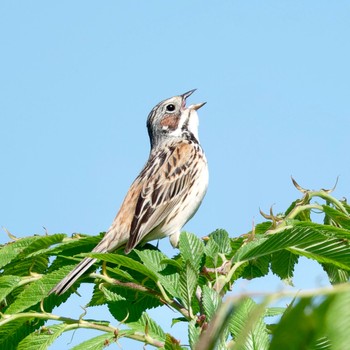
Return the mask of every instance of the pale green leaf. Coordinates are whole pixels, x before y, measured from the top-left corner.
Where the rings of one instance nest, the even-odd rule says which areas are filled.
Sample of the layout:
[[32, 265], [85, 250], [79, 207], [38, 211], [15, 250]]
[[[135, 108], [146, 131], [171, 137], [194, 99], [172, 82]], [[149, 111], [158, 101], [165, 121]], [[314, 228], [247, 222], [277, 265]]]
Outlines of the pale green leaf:
[[[261, 308], [251, 299], [247, 298], [242, 301], [235, 309], [229, 323], [229, 327], [234, 339], [239, 338], [240, 344], [242, 350], [259, 350], [268, 349], [269, 341], [266, 324], [264, 323], [265, 310], [260, 310]], [[263, 314], [259, 311], [264, 311]]]
[[191, 349], [195, 349], [195, 347], [198, 341], [200, 334], [200, 329], [197, 324], [196, 321], [197, 320], [191, 320], [188, 325], [188, 335], [190, 347]]
[[160, 326], [152, 319], [149, 316], [146, 312], [144, 312], [137, 322], [131, 322], [127, 323], [128, 328], [129, 327], [134, 331], [140, 332], [144, 334], [148, 334], [152, 337], [161, 341], [165, 341], [166, 336], [164, 332]]
[[179, 249], [181, 253], [182, 257], [184, 261], [189, 261], [192, 265], [195, 270], [199, 271], [201, 264], [204, 251], [204, 245], [203, 241], [199, 239], [196, 235], [186, 232], [182, 232], [180, 236], [179, 245]]
[[217, 243], [219, 250], [220, 253], [225, 254], [229, 254], [231, 251], [231, 245], [228, 233], [227, 232], [227, 231], [220, 229], [217, 230], [210, 234], [210, 239], [212, 239]]
[[17, 350], [46, 350], [54, 341], [57, 338], [64, 332], [68, 325], [64, 323], [62, 324], [58, 324], [50, 326], [42, 327], [37, 331], [33, 332], [21, 341], [18, 345]]
[[270, 307], [266, 309], [265, 316], [268, 317], [280, 316], [281, 315], [285, 312], [286, 308], [284, 307]]
[[348, 282], [350, 277], [350, 272], [339, 268], [330, 264], [322, 264], [323, 269], [325, 270], [329, 278], [330, 283], [335, 284]]
[[233, 306], [232, 302], [228, 301], [223, 303], [222, 303], [212, 319], [207, 326], [205, 332], [202, 332], [194, 348], [196, 350], [210, 350], [223, 349], [228, 333], [228, 323], [233, 311]]
[[180, 274], [180, 278], [179, 282], [180, 284], [180, 288], [181, 298], [184, 305], [187, 309], [190, 309], [191, 307], [192, 302], [192, 298], [196, 289], [197, 285], [198, 276], [191, 263], [187, 262]]
[[207, 287], [209, 286], [204, 285], [202, 289], [202, 305], [206, 316], [206, 320], [209, 322], [212, 318], [213, 316], [216, 312], [218, 308], [221, 303], [221, 298], [217, 292], [212, 288]]
[[106, 333], [90, 339], [79, 344], [70, 349], [71, 350], [100, 350], [104, 349], [108, 345], [116, 341], [116, 336], [112, 333]]

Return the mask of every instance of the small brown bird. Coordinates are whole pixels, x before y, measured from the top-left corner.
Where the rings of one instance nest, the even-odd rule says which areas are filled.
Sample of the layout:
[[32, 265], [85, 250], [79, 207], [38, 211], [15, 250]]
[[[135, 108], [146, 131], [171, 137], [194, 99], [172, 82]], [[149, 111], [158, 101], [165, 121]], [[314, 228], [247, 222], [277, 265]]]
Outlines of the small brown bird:
[[[136, 245], [168, 236], [173, 247], [177, 247], [181, 229], [195, 213], [200, 205], [207, 189], [209, 176], [206, 158], [198, 139], [198, 116], [196, 111], [206, 103], [200, 103], [186, 107], [186, 99], [196, 90], [192, 90], [181, 95], [170, 98], [161, 102], [152, 109], [147, 120], [147, 125], [151, 146], [149, 158], [146, 164], [131, 186], [111, 226], [99, 244], [94, 248], [92, 252], [110, 252], [125, 245], [125, 253], [129, 253]], [[61, 295], [97, 260], [92, 258], [84, 258], [71, 272], [49, 292]]]

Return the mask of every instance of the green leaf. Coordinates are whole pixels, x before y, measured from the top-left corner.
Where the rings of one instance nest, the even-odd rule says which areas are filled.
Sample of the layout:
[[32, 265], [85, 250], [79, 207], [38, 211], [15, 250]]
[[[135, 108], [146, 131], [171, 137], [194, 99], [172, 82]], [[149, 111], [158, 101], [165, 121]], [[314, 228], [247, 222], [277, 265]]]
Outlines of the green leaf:
[[187, 350], [187, 348], [183, 348], [179, 345], [179, 341], [172, 336], [168, 333], [166, 335], [165, 345], [164, 346], [164, 350], [183, 350], [181, 349]]
[[181, 253], [182, 257], [184, 261], [189, 261], [192, 265], [195, 270], [199, 271], [201, 265], [202, 259], [204, 252], [204, 245], [203, 241], [199, 239], [196, 235], [186, 232], [182, 232], [180, 236], [179, 243], [179, 249]]
[[3, 274], [15, 275], [22, 276], [26, 276], [32, 273], [36, 273], [41, 274], [46, 272], [49, 264], [49, 258], [45, 255], [40, 255], [30, 258], [24, 258], [20, 260], [13, 259], [12, 261], [3, 268]]
[[4, 299], [8, 294], [12, 292], [13, 289], [17, 287], [21, 280], [21, 278], [17, 276], [13, 276], [9, 275], [10, 276], [4, 276], [0, 277], [0, 301]]
[[225, 349], [225, 344], [228, 334], [228, 322], [232, 314], [233, 310], [233, 305], [231, 301], [227, 301], [222, 303], [212, 319], [207, 326], [205, 332], [201, 333], [197, 342], [194, 349], [197, 350], [208, 350]]
[[[350, 311], [350, 289], [348, 291], [336, 294], [334, 298], [328, 297], [331, 301], [329, 306], [322, 315], [321, 322], [326, 322], [327, 328], [327, 335], [331, 342], [332, 346], [332, 350], [342, 350], [348, 348], [349, 344], [349, 339]], [[323, 303], [327, 303], [327, 299]]]
[[175, 261], [176, 265], [169, 264], [170, 260], [162, 253], [158, 251], [154, 250], [135, 250], [136, 254], [138, 255], [146, 267], [156, 273], [159, 280], [162, 286], [173, 296], [178, 297], [180, 296], [179, 287], [179, 273], [177, 273], [177, 267], [180, 265]]
[[191, 263], [187, 262], [183, 270], [180, 274], [180, 289], [181, 299], [184, 305], [187, 309], [191, 309], [192, 299], [193, 296], [196, 289], [197, 285], [198, 276]]
[[143, 334], [148, 334], [153, 338], [161, 341], [165, 341], [166, 336], [164, 332], [160, 326], [152, 319], [149, 316], [146, 312], [144, 312], [137, 322], [131, 322], [127, 324], [133, 331], [140, 332]]
[[266, 255], [258, 258], [249, 260], [247, 264], [244, 265], [240, 275], [240, 277], [247, 279], [250, 279], [262, 277], [268, 274], [269, 270], [270, 259], [271, 257], [270, 255]]
[[23, 318], [19, 319], [15, 319], [12, 321], [5, 324], [0, 327], [0, 349], [13, 350], [17, 350], [18, 343], [28, 335], [35, 331], [36, 329], [40, 328], [40, 326], [44, 324], [44, 320], [39, 320], [32, 318]]
[[285, 312], [286, 308], [284, 307], [271, 307], [267, 308], [265, 313], [265, 317], [270, 317], [279, 316], [283, 314]]
[[219, 295], [213, 288], [209, 288], [208, 286], [204, 285], [202, 289], [202, 304], [206, 317], [206, 321], [209, 323], [216, 312], [221, 303], [221, 299]]
[[105, 295], [99, 285], [95, 284], [94, 288], [93, 289], [93, 293], [90, 301], [88, 302], [87, 307], [98, 306], [108, 303]]
[[258, 235], [265, 234], [270, 228], [271, 230], [272, 223], [270, 221], [266, 221], [255, 225], [254, 230], [254, 234]]
[[217, 244], [219, 249], [219, 253], [226, 254], [230, 254], [231, 250], [231, 245], [228, 233], [227, 232], [227, 231], [220, 229], [219, 229], [211, 233], [209, 237], [214, 240]]
[[79, 344], [70, 349], [71, 350], [101, 350], [105, 348], [111, 343], [115, 342], [116, 340], [116, 336], [112, 333], [106, 333], [90, 339]]
[[219, 250], [219, 246], [212, 237], [209, 236], [209, 240], [206, 243], [204, 251], [207, 257], [210, 257], [211, 259], [215, 259], [214, 265], [215, 264], [218, 256]]
[[158, 281], [158, 278], [156, 273], [149, 269], [144, 265], [137, 261], [129, 257], [117, 254], [107, 253], [89, 253], [91, 254], [86, 254], [87, 256], [98, 259], [104, 261], [109, 262], [123, 266], [138, 272], [150, 278], [156, 282]]
[[294, 274], [294, 268], [297, 262], [298, 262], [299, 256], [294, 254], [289, 251], [285, 250], [281, 250], [272, 254], [271, 265], [271, 269], [273, 273], [289, 284], [291, 284], [292, 278]]
[[188, 335], [190, 347], [191, 349], [195, 349], [195, 347], [198, 342], [198, 341], [200, 334], [200, 329], [197, 325], [196, 320], [191, 320], [188, 325]]
[[0, 246], [0, 268], [1, 268], [9, 263], [14, 259], [17, 259], [18, 257], [23, 251], [37, 240], [39, 239], [39, 236], [30, 236], [32, 237], [28, 237], [12, 242], [8, 243], [2, 246]]
[[348, 282], [350, 277], [350, 272], [342, 269], [340, 269], [330, 264], [322, 264], [323, 269], [325, 270], [329, 278], [330, 283], [335, 284]]
[[59, 254], [67, 256], [73, 256], [80, 253], [85, 252], [89, 252], [99, 243], [103, 236], [102, 234], [95, 236], [84, 235], [78, 234], [74, 234], [72, 238], [67, 238], [59, 244], [50, 249], [50, 254], [53, 255], [59, 255]]
[[326, 221], [327, 219], [329, 220], [330, 219], [338, 225], [342, 227], [343, 228], [350, 230], [350, 216], [345, 214], [342, 212], [327, 205], [322, 205], [323, 209], [326, 215]]
[[18, 313], [23, 311], [38, 303], [47, 296], [48, 292], [65, 276], [72, 270], [73, 266], [65, 266], [61, 269], [53, 272], [53, 273], [45, 275], [40, 279], [33, 282], [26, 287], [17, 297], [11, 305], [10, 304], [7, 310], [6, 309], [6, 314]]
[[284, 249], [287, 249], [294, 253], [311, 258], [321, 263], [327, 263], [332, 264], [342, 269], [350, 270], [350, 252], [347, 241], [343, 239], [350, 236], [350, 231], [336, 227], [310, 223], [299, 223], [291, 228], [287, 228], [283, 231], [256, 239], [248, 243], [236, 252], [234, 258], [234, 262], [241, 261], [246, 261], [277, 252]]
[[270, 346], [270, 350], [291, 349], [313, 349], [318, 339], [324, 336], [325, 325], [324, 320], [329, 305], [322, 303], [320, 307], [315, 306], [312, 298], [303, 298], [293, 305], [292, 303], [286, 311], [274, 330]]
[[54, 325], [45, 327], [41, 327], [39, 331], [33, 332], [21, 341], [18, 345], [18, 350], [46, 350], [54, 341], [57, 338], [64, 332], [67, 327], [67, 324], [58, 324]]
[[261, 307], [255, 303], [252, 299], [247, 298], [240, 303], [235, 310], [229, 322], [229, 327], [234, 339], [240, 338], [240, 345], [243, 345], [238, 349], [247, 350], [259, 350], [268, 349], [269, 343], [268, 335], [266, 325], [264, 321], [265, 312], [263, 313], [260, 312]]
[[123, 287], [117, 286], [107, 286], [102, 289], [106, 298], [109, 299], [108, 304], [108, 308], [110, 312], [118, 321], [122, 321], [126, 323], [135, 322], [140, 318], [143, 313], [147, 310], [161, 305], [161, 301], [150, 292], [143, 292], [136, 289], [131, 289]]

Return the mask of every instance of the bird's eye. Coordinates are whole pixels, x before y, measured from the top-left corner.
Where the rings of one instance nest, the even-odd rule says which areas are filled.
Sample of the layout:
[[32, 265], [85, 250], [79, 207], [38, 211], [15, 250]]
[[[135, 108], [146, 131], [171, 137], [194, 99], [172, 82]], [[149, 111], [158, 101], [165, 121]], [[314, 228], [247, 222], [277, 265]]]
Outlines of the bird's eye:
[[174, 104], [170, 104], [166, 106], [167, 111], [170, 111], [171, 112], [175, 110], [175, 105]]

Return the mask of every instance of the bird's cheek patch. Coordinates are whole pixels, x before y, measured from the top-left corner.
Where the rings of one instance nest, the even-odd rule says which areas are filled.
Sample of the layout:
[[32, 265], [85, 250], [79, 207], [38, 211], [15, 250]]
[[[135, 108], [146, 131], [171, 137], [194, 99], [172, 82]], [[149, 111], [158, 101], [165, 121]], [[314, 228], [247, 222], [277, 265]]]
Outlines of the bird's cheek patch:
[[168, 129], [173, 130], [177, 129], [179, 123], [180, 117], [180, 116], [175, 115], [171, 114], [169, 115], [165, 115], [163, 119], [160, 121], [160, 125], [161, 125], [163, 129]]

